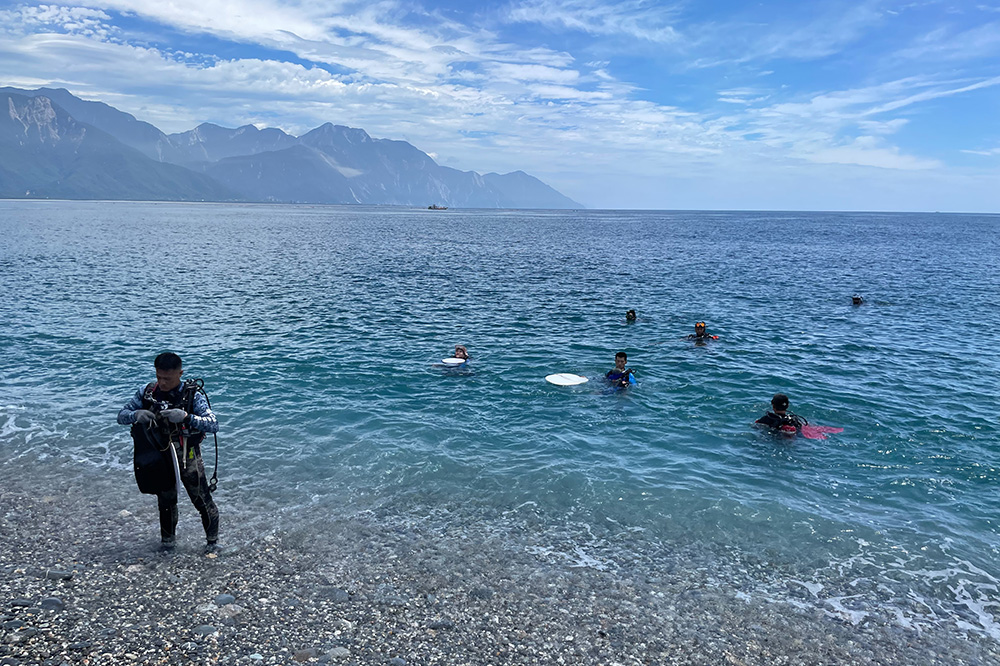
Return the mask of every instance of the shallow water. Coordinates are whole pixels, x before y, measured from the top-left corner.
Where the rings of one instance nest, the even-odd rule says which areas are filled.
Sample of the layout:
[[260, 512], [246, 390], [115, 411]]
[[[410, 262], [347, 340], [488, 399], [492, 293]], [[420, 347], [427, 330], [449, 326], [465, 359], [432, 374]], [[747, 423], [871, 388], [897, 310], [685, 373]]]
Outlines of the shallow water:
[[[752, 597], [811, 604], [844, 621], [861, 622], [879, 609], [907, 629], [935, 624], [1000, 640], [997, 383], [1000, 372], [1000, 217], [898, 214], [431, 211], [394, 208], [0, 201], [0, 460], [30, 476], [37, 462], [114, 473], [130, 484], [130, 441], [114, 414], [152, 375], [152, 356], [167, 348], [183, 355], [187, 377], [203, 377], [222, 426], [219, 501], [224, 510], [281, 516], [283, 523], [372, 511], [393, 518], [487, 525], [504, 539], [528, 533], [539, 558], [590, 568], [649, 567], [647, 554], [681, 546], [766, 557], [782, 575], [728, 582]], [[790, 395], [793, 409], [816, 423], [846, 428], [825, 440], [780, 440], [750, 426], [777, 390]], [[624, 349], [640, 383], [625, 392], [609, 392], [599, 380]], [[542, 381], [552, 372], [576, 372], [592, 379], [581, 387], [557, 388]], [[468, 345], [473, 361], [463, 370], [436, 367], [459, 343]], [[682, 339], [701, 318], [720, 339], [702, 347]], [[625, 324], [626, 309], [637, 308], [639, 321]], [[865, 306], [850, 305], [854, 292], [865, 294]], [[805, 601], [787, 588], [808, 589]]]

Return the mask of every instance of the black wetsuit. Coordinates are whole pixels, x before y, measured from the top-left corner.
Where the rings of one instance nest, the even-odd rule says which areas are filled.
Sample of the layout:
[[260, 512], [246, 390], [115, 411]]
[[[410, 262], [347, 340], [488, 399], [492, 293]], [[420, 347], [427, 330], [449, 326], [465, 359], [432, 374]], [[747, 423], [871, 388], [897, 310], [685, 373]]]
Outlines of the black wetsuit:
[[755, 423], [763, 425], [773, 429], [777, 429], [786, 426], [792, 426], [797, 429], [809, 422], [807, 420], [791, 412], [787, 412], [783, 415], [778, 415], [773, 412], [768, 411], [765, 415], [755, 421]]
[[[218, 423], [205, 398], [199, 393], [190, 392], [185, 394], [185, 383], [166, 393], [153, 383], [138, 391], [119, 413], [118, 422], [125, 425], [132, 424], [132, 434], [138, 448], [154, 459], [152, 478], [144, 478], [140, 485], [141, 492], [157, 495], [162, 542], [174, 543], [178, 514], [178, 498], [171, 457], [166, 438], [173, 442], [180, 462], [180, 479], [192, 503], [200, 515], [207, 541], [210, 545], [217, 541], [219, 529], [219, 512], [212, 496], [199, 446], [205, 434], [218, 431]], [[154, 402], [173, 408], [183, 408], [189, 415], [185, 422], [174, 427], [158, 422], [156, 426], [146, 427], [136, 423], [135, 410], [152, 408]], [[181, 436], [187, 436], [186, 458]]]

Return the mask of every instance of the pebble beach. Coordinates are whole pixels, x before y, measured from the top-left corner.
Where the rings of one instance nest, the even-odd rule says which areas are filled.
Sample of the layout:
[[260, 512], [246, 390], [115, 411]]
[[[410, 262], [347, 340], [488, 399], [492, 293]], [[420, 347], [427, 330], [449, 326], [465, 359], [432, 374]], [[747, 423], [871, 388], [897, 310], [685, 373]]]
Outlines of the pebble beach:
[[[660, 562], [635, 579], [626, 569], [613, 572], [541, 562], [526, 541], [498, 541], [472, 530], [405, 528], [391, 516], [369, 514], [262, 533], [251, 520], [234, 519], [234, 508], [223, 503], [223, 548], [218, 554], [204, 555], [196, 513], [183, 505], [178, 548], [168, 555], [157, 550], [155, 502], [132, 489], [128, 475], [100, 475], [40, 490], [0, 466], [0, 588], [0, 666], [84, 664], [467, 664], [941, 664], [1000, 664], [1000, 647], [988, 638], [942, 631], [908, 631], [875, 613], [858, 625], [800, 605], [751, 601], [719, 577], [720, 565], [711, 574], [684, 566], [687, 557], [703, 559], [706, 553], [662, 552]], [[741, 571], [764, 563], [732, 562]]]

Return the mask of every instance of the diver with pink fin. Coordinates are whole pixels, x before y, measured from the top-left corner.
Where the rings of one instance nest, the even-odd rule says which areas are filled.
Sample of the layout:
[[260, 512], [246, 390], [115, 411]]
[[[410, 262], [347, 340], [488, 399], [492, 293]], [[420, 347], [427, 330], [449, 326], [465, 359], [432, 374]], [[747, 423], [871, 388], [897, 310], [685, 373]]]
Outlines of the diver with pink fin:
[[771, 400], [772, 411], [768, 411], [765, 415], [755, 421], [755, 423], [769, 428], [773, 431], [787, 437], [793, 437], [799, 434], [808, 439], [825, 439], [827, 434], [834, 434], [843, 432], [843, 428], [827, 426], [812, 425], [803, 417], [788, 411], [789, 400], [786, 394], [776, 393]]

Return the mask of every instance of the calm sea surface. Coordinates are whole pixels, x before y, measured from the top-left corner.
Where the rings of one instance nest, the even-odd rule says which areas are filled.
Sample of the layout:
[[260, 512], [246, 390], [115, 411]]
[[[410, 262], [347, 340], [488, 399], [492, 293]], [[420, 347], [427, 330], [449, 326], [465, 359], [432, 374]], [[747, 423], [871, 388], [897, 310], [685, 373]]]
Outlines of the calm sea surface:
[[[220, 504], [224, 513], [277, 517], [283, 523], [364, 512], [488, 528], [501, 536], [528, 535], [540, 560], [604, 569], [643, 566], [643, 554], [666, 548], [701, 547], [714, 553], [754, 554], [774, 564], [775, 578], [726, 579], [748, 597], [810, 605], [854, 623], [887, 608], [901, 627], [943, 626], [1000, 639], [1000, 444], [998, 434], [1000, 359], [1000, 217], [905, 214], [637, 212], [430, 211], [393, 208], [0, 201], [0, 464], [29, 477], [43, 466], [130, 478], [131, 439], [114, 420], [119, 407], [152, 376], [152, 358], [163, 349], [182, 354], [187, 377], [202, 377], [221, 423]], [[789, 394], [793, 410], [814, 422], [846, 429], [826, 440], [777, 440], [750, 427], [777, 390]], [[609, 392], [598, 380], [625, 350], [639, 383], [625, 392]], [[464, 371], [436, 366], [458, 343], [467, 345], [473, 360]], [[542, 379], [553, 372], [574, 372], [592, 378], [581, 387], [556, 388]], [[702, 319], [720, 339], [703, 347], [682, 339]], [[629, 307], [640, 314], [634, 325], [623, 321]], [[865, 295], [866, 305], [851, 307], [854, 292]]]

